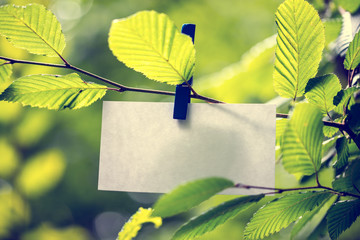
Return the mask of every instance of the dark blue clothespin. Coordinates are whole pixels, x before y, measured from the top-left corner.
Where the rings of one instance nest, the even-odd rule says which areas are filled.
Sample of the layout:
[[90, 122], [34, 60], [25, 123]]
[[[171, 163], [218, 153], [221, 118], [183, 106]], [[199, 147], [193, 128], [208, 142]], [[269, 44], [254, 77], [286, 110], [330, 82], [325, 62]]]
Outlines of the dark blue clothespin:
[[[188, 105], [190, 102], [190, 95], [191, 91], [187, 83], [185, 82], [176, 86], [174, 105], [174, 111], [173, 118], [176, 119], [182, 120], [186, 120]], [[195, 24], [183, 24], [181, 32], [191, 37], [194, 44], [195, 28]], [[191, 78], [188, 82], [191, 86], [193, 78], [194, 77], [191, 77]]]

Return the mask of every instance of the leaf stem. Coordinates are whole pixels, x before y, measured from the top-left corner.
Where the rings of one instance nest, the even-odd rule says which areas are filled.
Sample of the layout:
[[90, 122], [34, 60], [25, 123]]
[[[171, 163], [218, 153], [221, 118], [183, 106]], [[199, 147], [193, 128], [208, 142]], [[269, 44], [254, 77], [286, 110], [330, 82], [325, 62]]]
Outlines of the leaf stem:
[[241, 183], [237, 183], [234, 187], [236, 188], [249, 189], [257, 189], [268, 190], [272, 190], [275, 192], [267, 193], [268, 194], [279, 194], [284, 192], [295, 191], [303, 190], [318, 189], [323, 189], [331, 191], [331, 192], [340, 196], [349, 196], [357, 198], [360, 198], [360, 195], [350, 193], [346, 192], [340, 192], [332, 188], [331, 188], [324, 186], [322, 186], [319, 182], [317, 186], [304, 187], [292, 188], [279, 188], [267, 187], [251, 185], [246, 185]]
[[352, 87], [353, 77], [354, 77], [355, 69], [351, 71], [351, 74], [348, 80], [348, 86], [349, 88]]
[[[325, 126], [328, 126], [337, 128], [341, 130], [344, 130], [345, 126], [345, 124], [341, 123], [332, 122], [330, 121], [326, 121], [324, 120], [323, 122]], [[276, 117], [281, 118], [288, 118], [289, 116], [288, 114], [276, 113]]]

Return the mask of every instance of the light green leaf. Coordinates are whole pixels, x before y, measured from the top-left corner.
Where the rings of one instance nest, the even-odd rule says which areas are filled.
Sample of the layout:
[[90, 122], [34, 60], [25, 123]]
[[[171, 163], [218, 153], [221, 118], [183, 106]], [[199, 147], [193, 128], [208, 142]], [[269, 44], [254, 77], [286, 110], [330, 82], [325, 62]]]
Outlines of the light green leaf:
[[319, 109], [312, 105], [307, 103], [301, 103], [296, 106], [294, 112], [285, 131], [283, 138], [283, 143], [281, 147], [283, 155], [283, 167], [290, 173], [295, 174], [310, 175], [316, 172], [320, 169], [321, 164], [322, 142], [324, 137], [323, 132], [322, 114]]
[[359, 65], [360, 61], [360, 32], [359, 32], [355, 34], [354, 38], [350, 44], [344, 61], [344, 65], [345, 69], [349, 70], [353, 70]]
[[278, 28], [277, 46], [276, 51], [275, 70], [273, 75], [274, 81], [274, 86], [275, 90], [280, 96], [294, 99], [303, 95], [308, 80], [316, 75], [324, 47], [325, 41], [325, 34], [324, 27], [316, 10], [307, 2], [303, 0], [286, 0], [278, 9], [276, 16], [276, 21]]
[[309, 102], [313, 104], [319, 108], [322, 112], [325, 115], [335, 108], [333, 104], [333, 99], [336, 94], [341, 90], [341, 85], [338, 78], [335, 74], [328, 74], [323, 76], [310, 79], [305, 89], [305, 95]]
[[65, 169], [66, 163], [65, 159], [63, 155], [60, 151], [53, 149], [55, 150], [48, 150], [39, 154], [34, 156], [26, 161], [26, 163], [21, 170], [16, 179], [16, 186], [22, 193], [28, 197], [32, 198], [36, 198], [41, 196], [51, 189], [56, 186], [61, 179], [64, 173]]
[[0, 59], [0, 90], [2, 87], [2, 85], [6, 83], [9, 79], [12, 73], [12, 66], [11, 64], [7, 64], [5, 60]]
[[341, 168], [347, 165], [348, 164], [349, 150], [348, 143], [346, 137], [340, 137], [342, 138], [338, 138], [336, 142], [337, 160], [333, 167], [337, 168]]
[[164, 195], [155, 203], [153, 216], [169, 217], [188, 210], [213, 196], [214, 195], [223, 190], [234, 186], [233, 182], [227, 179], [214, 177], [192, 181], [179, 186], [170, 192]]
[[324, 192], [310, 192], [290, 194], [284, 196], [276, 199], [268, 203], [257, 211], [247, 225], [244, 234], [245, 239], [261, 239], [281, 230], [281, 229], [285, 228], [305, 214], [308, 211], [310, 211], [331, 197], [331, 193], [323, 191]]
[[141, 11], [127, 18], [114, 20], [111, 27], [109, 35], [109, 46], [115, 56], [127, 66], [137, 71], [142, 73], [150, 79], [174, 85], [187, 81], [192, 77], [194, 69], [195, 59], [195, 49], [190, 37], [181, 33], [167, 15], [158, 13], [154, 11]]
[[31, 4], [26, 6], [22, 7], [10, 5], [5, 5], [0, 7], [0, 34], [6, 37], [14, 46], [25, 49], [31, 53], [49, 56], [60, 56], [65, 46], [65, 39], [61, 29], [61, 25], [51, 11], [47, 10], [43, 5]]
[[358, 87], [353, 87], [343, 90], [339, 91], [333, 100], [333, 104], [337, 107], [333, 110], [341, 114], [344, 114], [344, 110], [347, 105], [347, 109], [351, 109], [350, 108], [354, 103], [355, 105], [354, 94], [354, 93], [360, 90], [360, 88]]
[[247, 196], [234, 199], [226, 202], [220, 205], [215, 207], [199, 216], [192, 219], [188, 222], [183, 225], [175, 234], [172, 239], [175, 240], [190, 240], [195, 239], [207, 233], [212, 231], [219, 226], [223, 224], [227, 221], [233, 218], [242, 211], [246, 210], [248, 208], [260, 200], [265, 196], [263, 195], [256, 195], [254, 196]]
[[291, 232], [291, 239], [297, 239], [301, 240], [305, 239], [309, 239], [309, 237], [316, 229], [323, 220], [329, 209], [336, 200], [338, 196], [333, 196], [328, 199], [329, 200], [324, 201], [318, 206], [311, 211], [304, 214], [295, 224]]
[[350, 162], [345, 171], [341, 176], [335, 179], [332, 183], [333, 188], [338, 191], [343, 192], [347, 192], [355, 194], [360, 194], [360, 192], [358, 192], [358, 190], [360, 191], [360, 160], [355, 160], [351, 162]]
[[119, 232], [117, 240], [130, 240], [136, 237], [138, 233], [138, 232], [141, 228], [142, 224], [146, 223], [151, 222], [155, 225], [155, 228], [159, 228], [162, 224], [162, 220], [161, 217], [152, 217], [153, 209], [149, 208], [150, 209], [145, 209], [140, 207], [139, 209], [130, 219], [123, 227], [121, 231]]
[[333, 205], [330, 209], [327, 216], [328, 229], [331, 239], [337, 239], [340, 235], [341, 233], [347, 229], [353, 224], [360, 214], [360, 200], [359, 199], [355, 200], [354, 200], [339, 202]]
[[60, 110], [67, 108], [72, 109], [77, 109], [88, 106], [105, 95], [107, 89], [106, 86], [93, 83], [86, 83], [82, 81], [78, 74], [74, 73], [62, 76], [52, 75], [32, 75], [19, 78], [8, 88], [4, 92], [0, 97], [0, 100], [3, 100], [11, 102], [19, 102], [25, 105], [29, 105], [33, 107], [36, 107]]

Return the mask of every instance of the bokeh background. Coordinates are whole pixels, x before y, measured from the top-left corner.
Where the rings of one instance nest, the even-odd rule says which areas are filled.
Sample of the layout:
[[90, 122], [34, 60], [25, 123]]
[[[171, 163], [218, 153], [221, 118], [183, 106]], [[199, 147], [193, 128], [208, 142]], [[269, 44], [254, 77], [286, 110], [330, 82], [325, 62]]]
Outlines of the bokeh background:
[[[43, 240], [71, 239], [76, 240], [93, 239], [114, 240], [123, 225], [140, 206], [149, 207], [158, 198], [158, 194], [97, 191], [97, 184], [100, 144], [102, 101], [99, 101], [89, 107], [73, 111], [66, 110], [61, 112], [25, 107], [15, 104], [0, 102], [0, 239]], [[195, 41], [197, 51], [196, 72], [194, 79], [194, 87], [199, 93], [231, 103], [263, 103], [272, 100], [276, 95], [272, 87], [272, 76], [276, 27], [274, 20], [274, 13], [282, 0], [76, 0], [0, 0], [0, 4], [9, 4], [23, 5], [31, 3], [42, 3], [53, 11], [61, 23], [68, 43], [63, 56], [72, 64], [123, 84], [130, 86], [159, 89], [173, 91], [174, 87], [147, 80], [140, 74], [128, 69], [111, 54], [107, 42], [109, 28], [113, 19], [126, 17], [140, 10], [154, 10], [168, 14], [180, 29], [182, 23], [195, 23], [197, 27]], [[166, 220], [160, 229], [155, 230], [151, 224], [144, 226], [137, 239], [169, 239], [177, 227], [193, 215], [232, 197], [226, 196], [216, 196], [192, 211]], [[251, 215], [260, 205], [257, 205], [201, 239], [242, 239], [244, 227]], [[31, 55], [8, 44], [5, 39], [0, 38], [0, 55], [20, 59], [60, 63], [57, 59]], [[173, 101], [172, 97], [135, 93], [108, 93], [103, 100], [122, 101]], [[15, 65], [12, 80], [24, 75], [44, 73], [66, 74], [65, 70], [26, 65]], [[278, 187], [294, 187], [299, 184], [294, 176], [288, 175], [280, 165], [276, 165], [277, 174], [276, 183]], [[331, 44], [340, 30], [341, 22], [336, 20], [327, 22], [327, 57], [331, 57]], [[358, 220], [341, 238], [350, 239], [358, 234], [360, 225]], [[321, 182], [329, 185], [333, 175], [332, 169], [324, 169], [320, 175]], [[290, 228], [274, 235], [269, 239], [289, 239]], [[322, 0], [314, 0], [313, 4], [323, 15], [325, 6]], [[335, 64], [326, 64], [321, 66], [321, 71], [326, 72], [333, 71]], [[313, 179], [309, 178], [300, 184], [311, 185]], [[315, 240], [323, 233], [325, 228], [319, 228]], [[1, 92], [11, 81], [0, 87]], [[272, 197], [264, 199], [260, 204], [270, 200]], [[84, 77], [88, 81], [95, 80]]]

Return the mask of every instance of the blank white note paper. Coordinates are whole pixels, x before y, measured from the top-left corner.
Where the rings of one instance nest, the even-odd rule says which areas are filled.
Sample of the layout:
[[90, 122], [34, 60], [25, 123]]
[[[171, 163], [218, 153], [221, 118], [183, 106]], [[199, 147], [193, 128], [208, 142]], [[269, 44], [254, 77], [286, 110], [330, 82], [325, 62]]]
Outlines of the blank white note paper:
[[[164, 193], [187, 181], [213, 176], [224, 177], [232, 180], [236, 183], [273, 187], [275, 183], [275, 128], [276, 110], [275, 105], [257, 104], [218, 104], [196, 103], [189, 104], [189, 111], [186, 120], [173, 120], [173, 103], [145, 102], [108, 102], [104, 101], [103, 108], [98, 190]], [[264, 192], [264, 190], [228, 189], [221, 194], [254, 194]]]

